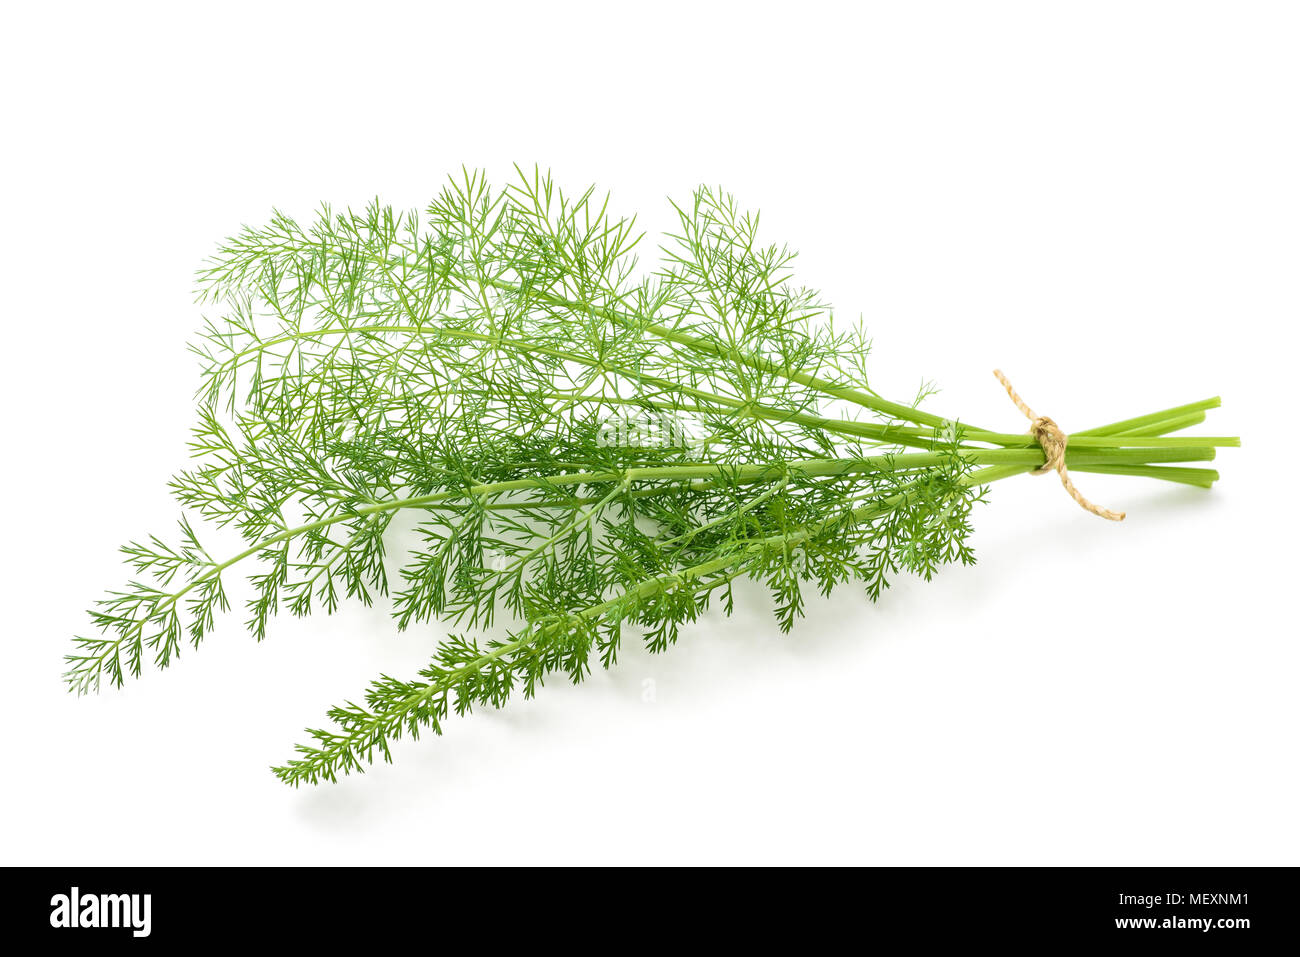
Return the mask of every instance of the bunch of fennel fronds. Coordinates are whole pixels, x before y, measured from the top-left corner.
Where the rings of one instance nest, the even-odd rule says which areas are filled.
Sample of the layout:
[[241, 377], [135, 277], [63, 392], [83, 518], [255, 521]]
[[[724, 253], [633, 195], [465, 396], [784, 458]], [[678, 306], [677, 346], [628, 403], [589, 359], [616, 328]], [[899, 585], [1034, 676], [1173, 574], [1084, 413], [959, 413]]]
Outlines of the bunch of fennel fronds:
[[[989, 483], [1042, 467], [1045, 453], [1032, 435], [994, 432], [920, 409], [921, 400], [889, 402], [869, 388], [863, 329], [837, 327], [813, 293], [789, 282], [790, 250], [757, 244], [755, 219], [718, 192], [702, 188], [682, 207], [656, 270], [637, 275], [633, 223], [612, 217], [593, 191], [566, 197], [545, 174], [521, 172], [503, 192], [470, 172], [450, 182], [422, 216], [373, 204], [361, 212], [322, 210], [309, 225], [280, 215], [227, 241], [200, 272], [200, 299], [221, 309], [195, 347], [205, 367], [193, 443], [196, 464], [175, 476], [171, 488], [188, 513], [173, 544], [154, 537], [124, 547], [138, 578], [99, 601], [90, 613], [101, 634], [77, 639], [66, 680], [80, 693], [139, 674], [149, 658], [160, 668], [211, 632], [232, 572], [248, 575], [247, 627], [260, 639], [279, 609], [299, 615], [388, 594], [399, 628], [436, 619], [456, 629], [415, 679], [377, 678], [360, 703], [340, 706], [275, 774], [295, 786], [362, 769], [401, 735], [440, 730], [449, 712], [502, 703], [516, 690], [529, 697], [555, 671], [579, 682], [595, 664], [613, 666], [626, 630], [658, 653], [714, 601], [730, 612], [733, 581], [743, 576], [768, 586], [783, 631], [802, 614], [807, 585], [822, 593], [853, 580], [875, 600], [900, 569], [929, 578], [942, 563], [971, 563], [971, 515]], [[1072, 434], [1065, 457], [1070, 471], [1132, 475], [1208, 487], [1216, 472], [1175, 464], [1207, 460], [1236, 439], [1167, 437], [1202, 421], [1214, 398]], [[422, 546], [407, 555], [390, 593], [384, 534], [399, 513], [415, 514]], [[198, 542], [195, 519], [236, 528], [247, 544], [238, 554], [215, 558]]]

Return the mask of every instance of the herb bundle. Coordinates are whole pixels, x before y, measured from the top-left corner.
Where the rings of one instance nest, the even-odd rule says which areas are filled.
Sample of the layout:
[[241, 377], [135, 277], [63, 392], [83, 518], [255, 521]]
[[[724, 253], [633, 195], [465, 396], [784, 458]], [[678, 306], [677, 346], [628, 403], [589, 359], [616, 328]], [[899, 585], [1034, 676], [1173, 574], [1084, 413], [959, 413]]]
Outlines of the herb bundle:
[[[639, 235], [592, 191], [566, 196], [546, 174], [523, 171], [501, 192], [475, 172], [452, 179], [422, 215], [373, 204], [360, 212], [323, 210], [308, 224], [280, 215], [227, 241], [200, 272], [200, 300], [220, 309], [194, 346], [204, 368], [192, 445], [195, 462], [170, 483], [186, 513], [174, 542], [151, 537], [123, 548], [136, 579], [101, 599], [89, 613], [100, 633], [76, 639], [65, 678], [82, 693], [170, 663], [186, 644], [198, 646], [229, 607], [227, 577], [247, 574], [247, 627], [260, 641], [276, 613], [334, 612], [341, 601], [389, 597], [399, 629], [438, 620], [455, 630], [416, 678], [376, 678], [360, 703], [339, 705], [275, 775], [294, 786], [361, 770], [402, 736], [441, 731], [447, 715], [532, 694], [556, 672], [577, 683], [595, 666], [612, 667], [628, 635], [662, 652], [713, 603], [731, 611], [733, 581], [744, 576], [770, 588], [780, 629], [793, 627], [808, 592], [856, 581], [875, 600], [900, 570], [929, 578], [945, 562], [972, 563], [971, 518], [989, 483], [1044, 467], [1043, 435], [998, 433], [920, 409], [924, 393], [907, 402], [886, 401], [868, 383], [864, 329], [838, 325], [813, 292], [791, 284], [789, 249], [758, 244], [757, 221], [725, 194], [702, 188], [680, 207], [657, 268], [641, 274], [633, 253]], [[1170, 436], [1203, 420], [1212, 398], [1071, 434], [1059, 463], [1071, 471], [1131, 475], [1209, 488], [1218, 473], [1181, 463], [1204, 461], [1237, 439]], [[420, 544], [392, 572], [384, 549], [391, 523], [401, 514], [415, 515]], [[239, 530], [246, 547], [216, 558], [200, 543], [193, 518]]]

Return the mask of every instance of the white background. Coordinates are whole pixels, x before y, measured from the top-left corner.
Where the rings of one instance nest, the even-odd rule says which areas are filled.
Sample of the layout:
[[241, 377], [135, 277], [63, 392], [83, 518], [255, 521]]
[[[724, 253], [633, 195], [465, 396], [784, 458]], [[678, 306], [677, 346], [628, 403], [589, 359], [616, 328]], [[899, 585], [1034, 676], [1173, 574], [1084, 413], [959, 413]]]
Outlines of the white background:
[[[622, 5], [22, 4], [0, 14], [3, 162], [3, 619], [0, 862], [43, 864], [731, 862], [1182, 864], [1298, 864], [1295, 384], [1300, 224], [1300, 21], [1290, 3], [706, 4]], [[452, 724], [446, 737], [399, 745], [397, 763], [337, 785], [293, 792], [268, 773], [332, 703], [357, 695], [378, 671], [409, 676], [430, 656], [438, 631], [395, 632], [382, 609], [277, 623], [260, 646], [229, 616], [199, 652], [120, 691], [78, 701], [62, 691], [62, 658], [92, 599], [122, 580], [117, 545], [175, 525], [165, 480], [184, 463], [198, 368], [185, 347], [202, 314], [191, 298], [193, 269], [221, 237], [280, 208], [305, 216], [320, 201], [421, 206], [462, 163], [505, 177], [512, 162], [541, 163], [574, 188], [596, 182], [653, 235], [669, 223], [666, 197], [718, 182], [764, 213], [765, 237], [801, 248], [800, 277], [874, 330], [876, 387], [904, 398], [925, 377], [942, 384], [933, 410], [1018, 431], [1026, 426], [989, 373], [1004, 367], [1030, 403], [1072, 430], [1217, 394], [1225, 398], [1202, 432], [1243, 435], [1244, 448], [1220, 454], [1221, 486], [1210, 492], [1109, 477], [1079, 476], [1085, 493], [1130, 515], [1119, 525], [1085, 515], [1050, 478], [1008, 480], [977, 515], [978, 567], [947, 570], [931, 585], [903, 579], [874, 608], [850, 587], [781, 638], [761, 593], [658, 658], [634, 651], [616, 671]]]

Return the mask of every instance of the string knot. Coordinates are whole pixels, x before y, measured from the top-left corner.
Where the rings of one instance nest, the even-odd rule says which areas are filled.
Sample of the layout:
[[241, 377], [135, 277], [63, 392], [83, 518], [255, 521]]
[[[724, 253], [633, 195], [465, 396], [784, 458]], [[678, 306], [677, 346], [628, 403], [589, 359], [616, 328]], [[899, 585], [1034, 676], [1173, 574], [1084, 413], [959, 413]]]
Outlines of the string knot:
[[1045, 464], [1037, 469], [1031, 474], [1041, 474], [1051, 471], [1058, 471], [1065, 468], [1064, 460], [1065, 452], [1068, 442], [1068, 437], [1050, 417], [1039, 416], [1032, 419], [1030, 433], [1043, 449], [1046, 457]]
[[1065, 460], [1068, 436], [1050, 417], [1037, 415], [1018, 395], [1005, 375], [999, 370], [993, 371], [1015, 405], [1031, 422], [1029, 433], [1042, 448], [1045, 458], [1044, 464], [1033, 471], [1033, 475], [1054, 471], [1058, 474], [1063, 486], [1077, 504], [1092, 514], [1113, 521], [1119, 521], [1125, 519], [1125, 513], [1117, 512], [1095, 505], [1081, 494], [1070, 479]]

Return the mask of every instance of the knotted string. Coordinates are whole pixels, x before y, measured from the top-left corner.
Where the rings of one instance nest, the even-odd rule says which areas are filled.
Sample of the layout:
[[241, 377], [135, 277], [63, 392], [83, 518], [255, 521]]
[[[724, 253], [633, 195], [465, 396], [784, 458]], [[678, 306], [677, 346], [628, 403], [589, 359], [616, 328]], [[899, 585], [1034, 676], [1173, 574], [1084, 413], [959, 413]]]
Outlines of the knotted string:
[[1069, 438], [1050, 417], [1037, 415], [1018, 395], [1005, 375], [999, 370], [993, 371], [1015, 405], [1032, 422], [1029, 432], [1043, 449], [1046, 460], [1044, 465], [1034, 470], [1033, 474], [1055, 471], [1059, 474], [1062, 485], [1077, 504], [1089, 512], [1105, 519], [1119, 521], [1125, 519], [1125, 513], [1112, 511], [1096, 505], [1088, 500], [1077, 490], [1069, 476], [1065, 461], [1065, 453]]

